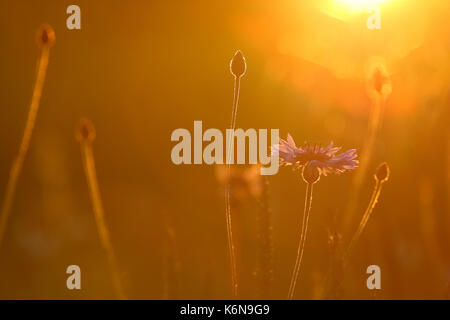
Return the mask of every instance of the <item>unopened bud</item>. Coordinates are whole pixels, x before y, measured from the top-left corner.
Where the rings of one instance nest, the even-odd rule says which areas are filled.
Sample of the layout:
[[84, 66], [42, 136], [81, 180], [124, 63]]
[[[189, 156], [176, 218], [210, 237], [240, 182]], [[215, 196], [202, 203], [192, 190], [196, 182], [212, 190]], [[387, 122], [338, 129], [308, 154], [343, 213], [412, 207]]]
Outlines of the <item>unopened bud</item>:
[[390, 94], [392, 90], [390, 77], [384, 66], [385, 65], [380, 64], [374, 68], [370, 76], [369, 83], [369, 90], [374, 94], [381, 98], [386, 99]]
[[376, 180], [382, 183], [386, 182], [388, 179], [390, 174], [390, 170], [386, 162], [382, 162], [377, 168], [374, 176]]
[[230, 63], [230, 70], [233, 75], [238, 78], [242, 77], [245, 74], [246, 70], [246, 62], [244, 57], [241, 51], [237, 50], [235, 54]]
[[379, 68], [376, 68], [375, 72], [374, 70], [373, 79], [374, 88], [380, 95], [382, 92], [382, 90], [384, 82], [384, 77]]
[[55, 40], [55, 33], [53, 29], [50, 25], [46, 24], [45, 24], [38, 30], [37, 35], [37, 41], [39, 46], [44, 47], [50, 47], [54, 44]]
[[79, 120], [79, 121], [76, 128], [75, 135], [77, 141], [82, 142], [92, 142], [94, 141], [96, 136], [96, 132], [95, 128], [93, 124], [89, 119], [83, 118]]

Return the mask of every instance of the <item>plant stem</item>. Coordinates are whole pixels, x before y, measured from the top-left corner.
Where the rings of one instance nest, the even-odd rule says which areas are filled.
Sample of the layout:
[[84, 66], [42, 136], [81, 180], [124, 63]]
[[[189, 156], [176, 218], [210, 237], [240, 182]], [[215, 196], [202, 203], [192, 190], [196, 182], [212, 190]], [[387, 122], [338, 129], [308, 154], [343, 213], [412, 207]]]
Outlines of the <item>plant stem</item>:
[[238, 103], [239, 99], [240, 87], [240, 77], [235, 77], [234, 86], [233, 108], [232, 111], [232, 118], [230, 128], [234, 130], [236, 126], [236, 122]]
[[295, 289], [300, 269], [302, 259], [304, 250], [304, 246], [306, 241], [306, 236], [308, 225], [309, 216], [311, 209], [313, 190], [313, 183], [307, 183], [306, 192], [305, 203], [303, 217], [302, 227], [300, 239], [298, 249], [296, 260], [292, 276], [288, 294], [288, 299], [292, 301], [295, 291]]
[[231, 267], [231, 277], [233, 297], [237, 297], [238, 293], [237, 268], [236, 263], [235, 245], [233, 237], [232, 226], [231, 208], [230, 197], [231, 187], [230, 183], [231, 169], [231, 164], [232, 156], [235, 153], [231, 151], [231, 147], [234, 146], [233, 141], [234, 138], [233, 133], [235, 128], [238, 103], [239, 99], [240, 81], [239, 77], [235, 76], [234, 87], [234, 92], [232, 112], [230, 128], [231, 130], [227, 149], [228, 153], [227, 162], [227, 175], [228, 179], [225, 196], [226, 200], [226, 211], [227, 233], [229, 252]]
[[344, 216], [344, 232], [349, 231], [352, 219], [356, 213], [357, 203], [357, 199], [359, 199], [362, 184], [367, 175], [368, 169], [370, 165], [376, 140], [377, 135], [382, 122], [385, 104], [383, 98], [379, 97], [377, 98], [373, 98], [372, 103], [372, 113], [370, 117], [368, 131], [364, 143], [364, 148], [360, 157], [360, 164], [353, 181], [350, 194], [353, 201], [350, 201]]
[[269, 205], [269, 184], [266, 177], [262, 175], [262, 193], [260, 201], [261, 201], [260, 205], [261, 207], [258, 213], [257, 219], [259, 228], [258, 233], [259, 247], [258, 264], [257, 273], [260, 284], [259, 298], [271, 299], [272, 293], [273, 271], [273, 245], [272, 232], [271, 211]]
[[170, 222], [166, 212], [164, 212], [164, 221], [166, 232], [164, 239], [163, 267], [163, 289], [164, 287], [163, 299], [168, 300], [174, 300], [179, 299], [180, 287], [180, 279], [181, 263], [179, 258], [177, 240], [175, 231], [172, 226]]
[[91, 144], [88, 140], [84, 142], [81, 142], [81, 150], [83, 157], [84, 168], [88, 183], [94, 213], [100, 240], [103, 247], [106, 253], [113, 283], [113, 286], [116, 294], [119, 299], [126, 299], [123, 289], [120, 277], [120, 273], [116, 257], [112, 245], [109, 232], [106, 223], [103, 205], [101, 199], [95, 165], [94, 157]]
[[357, 230], [350, 243], [344, 258], [344, 264], [346, 264], [355, 245], [358, 241], [372, 213], [375, 206], [378, 201], [381, 191], [383, 182], [376, 181], [376, 182], [373, 193], [372, 194], [371, 199], [367, 208], [359, 225]]
[[38, 69], [31, 101], [26, 123], [19, 150], [10, 170], [6, 191], [5, 199], [3, 204], [0, 219], [0, 248], [2, 243], [8, 220], [15, 195], [18, 181], [29, 146], [35, 124], [43, 87], [45, 80], [49, 57], [49, 46], [43, 46], [41, 50], [40, 57], [38, 61]]

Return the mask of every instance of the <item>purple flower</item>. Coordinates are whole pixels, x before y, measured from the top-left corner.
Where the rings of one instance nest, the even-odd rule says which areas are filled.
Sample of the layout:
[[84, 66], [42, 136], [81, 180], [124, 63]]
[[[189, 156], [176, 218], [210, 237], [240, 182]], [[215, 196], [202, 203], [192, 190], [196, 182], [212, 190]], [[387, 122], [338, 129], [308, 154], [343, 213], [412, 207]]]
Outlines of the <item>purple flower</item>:
[[303, 147], [296, 147], [295, 142], [289, 133], [287, 136], [287, 141], [280, 139], [280, 143], [272, 146], [271, 150], [272, 154], [278, 153], [280, 161], [280, 165], [293, 165], [295, 169], [299, 169], [303, 167], [316, 168], [318, 169], [319, 173], [325, 176], [330, 173], [339, 174], [347, 170], [352, 170], [356, 168], [359, 161], [354, 159], [357, 158], [356, 149], [351, 149], [339, 154], [336, 153], [342, 148], [338, 147], [334, 147], [332, 142], [325, 148], [318, 145], [307, 145]]

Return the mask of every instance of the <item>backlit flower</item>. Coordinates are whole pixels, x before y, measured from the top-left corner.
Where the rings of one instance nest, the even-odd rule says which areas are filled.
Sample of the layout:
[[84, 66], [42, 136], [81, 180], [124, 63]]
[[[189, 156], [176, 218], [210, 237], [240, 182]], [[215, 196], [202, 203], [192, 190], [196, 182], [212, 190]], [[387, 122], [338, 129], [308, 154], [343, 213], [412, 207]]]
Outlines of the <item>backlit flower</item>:
[[336, 153], [342, 148], [338, 147], [334, 147], [332, 142], [326, 147], [322, 147], [318, 145], [307, 145], [303, 147], [297, 147], [293, 139], [289, 133], [286, 141], [280, 138], [280, 143], [272, 146], [272, 154], [278, 153], [280, 161], [280, 165], [293, 165], [295, 169], [299, 169], [308, 166], [311, 172], [315, 168], [317, 168], [320, 174], [326, 175], [330, 173], [338, 174], [348, 170], [352, 170], [356, 168], [358, 163], [356, 151], [356, 149], [351, 149], [339, 154]]

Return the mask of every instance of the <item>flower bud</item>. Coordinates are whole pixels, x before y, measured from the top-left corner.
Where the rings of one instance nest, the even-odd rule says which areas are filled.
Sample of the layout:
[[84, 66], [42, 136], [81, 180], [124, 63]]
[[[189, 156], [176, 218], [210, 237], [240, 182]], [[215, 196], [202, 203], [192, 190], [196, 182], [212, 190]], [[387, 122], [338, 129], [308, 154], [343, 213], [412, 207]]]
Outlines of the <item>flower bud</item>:
[[320, 172], [317, 166], [312, 163], [314, 161], [307, 163], [303, 168], [302, 172], [302, 176], [304, 181], [309, 184], [313, 184], [319, 181], [320, 179]]
[[375, 96], [381, 97], [382, 99], [386, 99], [390, 94], [392, 90], [390, 77], [388, 73], [383, 64], [378, 64], [380, 65], [375, 66], [370, 75], [369, 82], [369, 91], [370, 95]]
[[379, 68], [376, 68], [373, 75], [373, 82], [374, 88], [380, 95], [382, 92], [384, 82], [384, 78]]
[[92, 142], [94, 141], [96, 136], [96, 132], [95, 128], [93, 124], [89, 119], [83, 118], [79, 120], [79, 121], [76, 128], [75, 135], [77, 141], [82, 142]]
[[54, 44], [55, 40], [55, 33], [53, 29], [50, 25], [46, 24], [45, 24], [38, 30], [37, 35], [37, 41], [39, 46], [42, 47], [50, 47]]
[[377, 168], [374, 176], [376, 181], [383, 183], [387, 181], [389, 177], [390, 173], [390, 170], [386, 162], [382, 162]]
[[246, 62], [244, 57], [241, 51], [237, 50], [235, 54], [230, 63], [230, 70], [233, 75], [238, 78], [242, 77], [245, 74], [246, 70]]

